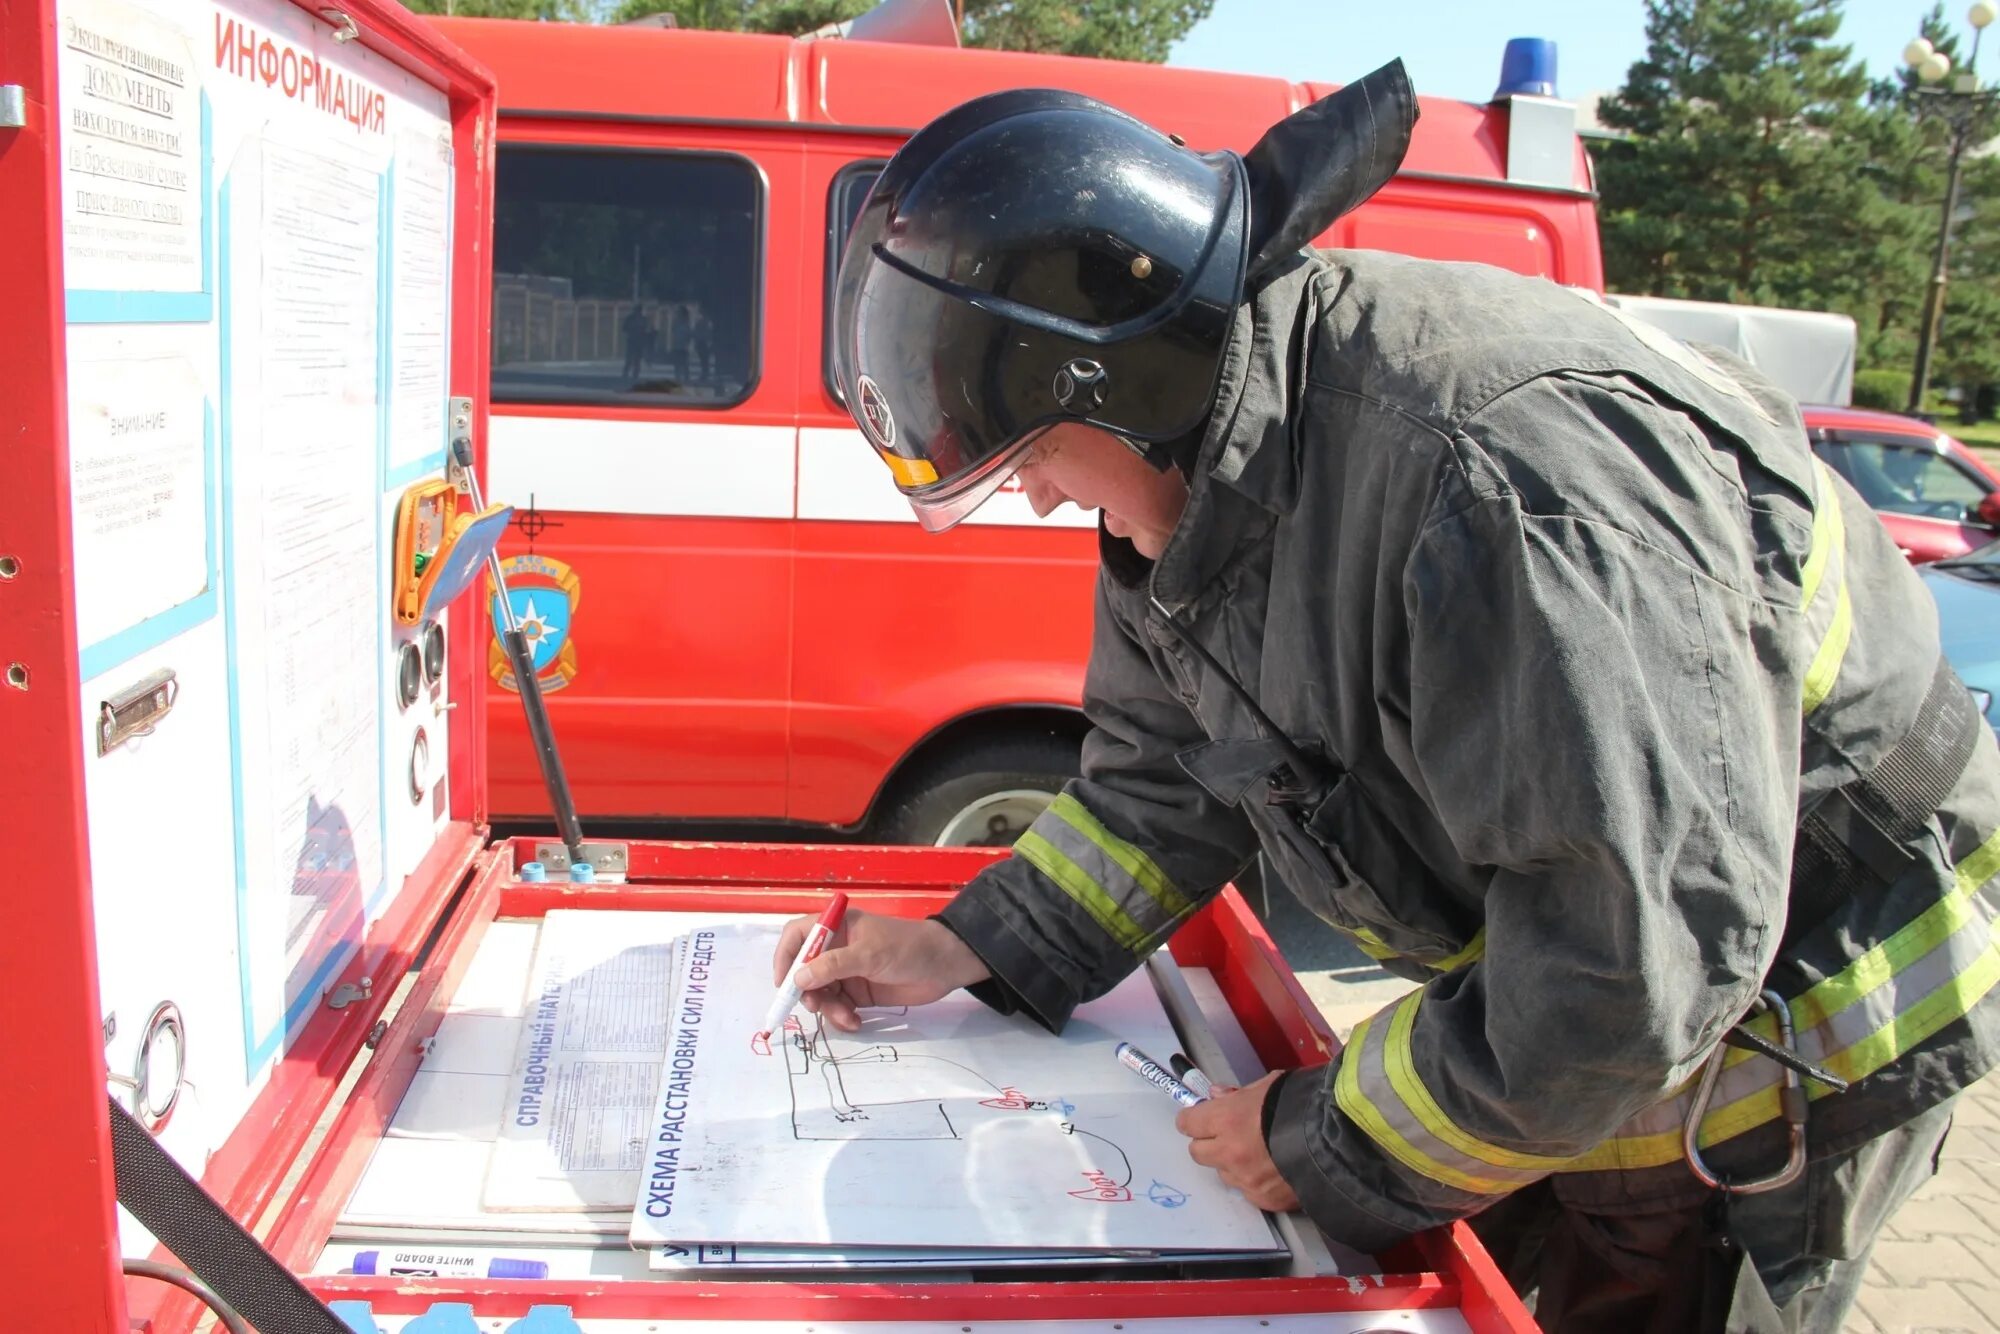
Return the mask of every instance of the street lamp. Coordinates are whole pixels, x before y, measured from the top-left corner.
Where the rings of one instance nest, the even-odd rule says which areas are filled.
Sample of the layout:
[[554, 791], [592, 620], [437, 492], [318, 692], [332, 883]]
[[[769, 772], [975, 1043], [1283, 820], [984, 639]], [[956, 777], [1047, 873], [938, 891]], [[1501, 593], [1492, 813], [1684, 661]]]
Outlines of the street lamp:
[[1970, 58], [1946, 88], [1945, 81], [1952, 73], [1952, 60], [1921, 35], [1904, 48], [1904, 62], [1916, 73], [1920, 86], [1915, 90], [1919, 116], [1936, 116], [1947, 124], [1951, 132], [1947, 187], [1930, 283], [1926, 293], [1915, 366], [1906, 412], [1919, 413], [1928, 385], [1933, 348], [1944, 305], [1951, 231], [1957, 206], [1963, 152], [1976, 129], [1983, 123], [2000, 90], [1981, 90], [1975, 66], [1983, 30], [2000, 15], [2000, 7], [1991, 0], [1979, 0], [1970, 7], [1967, 18], [1975, 33]]

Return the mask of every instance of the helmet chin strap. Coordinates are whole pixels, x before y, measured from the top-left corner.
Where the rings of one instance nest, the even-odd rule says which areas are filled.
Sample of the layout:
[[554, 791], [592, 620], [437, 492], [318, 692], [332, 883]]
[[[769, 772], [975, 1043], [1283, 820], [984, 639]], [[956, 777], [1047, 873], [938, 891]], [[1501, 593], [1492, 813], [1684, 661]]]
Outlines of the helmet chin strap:
[[1209, 418], [1205, 418], [1194, 429], [1174, 439], [1148, 444], [1120, 435], [1119, 439], [1157, 471], [1163, 473], [1171, 467], [1178, 467], [1185, 476], [1192, 477], [1202, 441], [1205, 436]]

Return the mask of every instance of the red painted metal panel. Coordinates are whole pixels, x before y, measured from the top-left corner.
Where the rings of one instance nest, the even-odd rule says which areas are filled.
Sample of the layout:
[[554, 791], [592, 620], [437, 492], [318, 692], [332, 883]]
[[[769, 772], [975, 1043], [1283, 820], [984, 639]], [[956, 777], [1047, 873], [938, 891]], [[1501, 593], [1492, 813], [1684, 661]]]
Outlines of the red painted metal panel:
[[1540, 1329], [1467, 1224], [1461, 1221], [1418, 1237], [1414, 1242], [1438, 1271], [1456, 1280], [1462, 1314], [1475, 1334], [1535, 1334]]
[[[766, 36], [454, 18], [434, 20], [442, 31], [478, 54], [501, 75], [505, 111], [631, 120], [651, 119], [910, 130], [971, 97], [1011, 87], [1063, 87], [1098, 97], [1183, 136], [1198, 148], [1249, 148], [1267, 125], [1340, 87], [1330, 82], [1289, 83], [1268, 77], [1138, 63], [973, 49], [955, 51], [877, 42], [794, 42]], [[1505, 182], [1506, 108], [1425, 97], [1406, 170]], [[1589, 189], [1588, 163], [1577, 146], [1576, 188]]]
[[9, 1190], [17, 1203], [0, 1227], [0, 1243], [21, 1276], [6, 1299], [10, 1326], [74, 1334], [112, 1334], [125, 1326], [114, 1208], [86, 819], [73, 573], [59, 209], [58, 102], [55, 27], [51, 0], [0, 1], [0, 81], [25, 91], [27, 125], [0, 131], [0, 284], [6, 314], [0, 321], [0, 563], [0, 730], [7, 761], [0, 765], [0, 832], [13, 868], [33, 890], [11, 896], [9, 926], [0, 935], [0, 978], [5, 978], [17, 1049], [0, 1135], [9, 1146]]
[[[480, 1317], [521, 1315], [535, 1304], [567, 1305], [575, 1318], [700, 1320], [710, 1330], [747, 1320], [976, 1322], [983, 1321], [1166, 1319], [1228, 1315], [1256, 1317], [1310, 1313], [1453, 1308], [1462, 1306], [1462, 1288], [1454, 1277], [1424, 1271], [1353, 1282], [1346, 1278], [1287, 1278], [1178, 1281], [928, 1284], [892, 1282], [866, 1283], [534, 1281], [470, 1280], [403, 1281], [342, 1275], [308, 1278], [308, 1286], [329, 1300], [367, 1300], [378, 1314], [423, 1312], [436, 1302], [471, 1302]], [[1476, 1334], [1499, 1333], [1510, 1326], [1469, 1322]]]
[[[545, 696], [579, 810], [597, 815], [780, 816], [784, 813], [790, 656], [785, 609], [792, 593], [791, 520], [662, 517], [571, 513], [556, 515], [533, 549], [568, 566], [580, 595], [569, 631], [578, 669], [569, 684]], [[490, 794], [493, 811], [505, 816], [546, 815], [550, 807], [517, 695], [489, 684]], [[530, 547], [515, 525], [502, 545], [503, 557], [526, 552]], [[525, 507], [528, 497], [494, 497]]]
[[[907, 891], [953, 891], [990, 863], [1007, 855], [1004, 851], [978, 848], [892, 847], [647, 840], [629, 844], [629, 878], [639, 884], [585, 886], [549, 885], [550, 892], [604, 892], [616, 896], [666, 885], [748, 884], [758, 886], [858, 887], [870, 885]], [[533, 860], [534, 838], [513, 840], [515, 865]], [[599, 906], [618, 906], [608, 899]]]
[[972, 97], [1013, 88], [1061, 87], [1093, 96], [1165, 131], [1178, 133], [1198, 150], [1249, 149], [1266, 129], [1300, 105], [1297, 90], [1280, 79], [1134, 62], [968, 49], [953, 53], [927, 47], [878, 42], [820, 43], [812, 49], [812, 79], [804, 98], [806, 120], [848, 126], [917, 127]]
[[[429, 52], [449, 50], [460, 71], [453, 76], [451, 109], [455, 161], [460, 164], [454, 207], [451, 277], [450, 393], [473, 400], [475, 465], [484, 488], [489, 395], [491, 283], [495, 156], [498, 136], [491, 76], [463, 54], [425, 34], [405, 48], [419, 60]], [[486, 644], [490, 637], [490, 604], [484, 596], [467, 599], [450, 619], [448, 646], [449, 698], [458, 707], [457, 726], [451, 729], [448, 774], [450, 813], [455, 820], [483, 825], [489, 815]]]
[[791, 78], [792, 42], [787, 38], [745, 34], [460, 18], [439, 18], [432, 21], [450, 39], [475, 52], [501, 76], [501, 92], [507, 112], [613, 112], [626, 117], [675, 117], [714, 120], [781, 122], [796, 118], [796, 85]]
[[[884, 779], [921, 740], [949, 721], [993, 708], [1042, 705], [1080, 712], [1083, 674], [1091, 640], [1097, 561], [1095, 530], [962, 526], [944, 534], [928, 534], [914, 524], [828, 522], [796, 524], [792, 746], [788, 818], [804, 822], [848, 826], [863, 818]], [[873, 459], [858, 459], [856, 467], [876, 467]]]

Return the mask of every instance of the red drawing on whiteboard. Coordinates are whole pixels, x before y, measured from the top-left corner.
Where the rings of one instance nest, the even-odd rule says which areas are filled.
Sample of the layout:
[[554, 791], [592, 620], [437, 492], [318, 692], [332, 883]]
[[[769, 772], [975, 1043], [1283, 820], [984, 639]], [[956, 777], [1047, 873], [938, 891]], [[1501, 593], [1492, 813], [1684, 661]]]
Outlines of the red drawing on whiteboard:
[[1129, 1202], [1134, 1198], [1128, 1186], [1117, 1183], [1106, 1173], [1093, 1169], [1082, 1173], [1090, 1185], [1084, 1189], [1068, 1192], [1073, 1197], [1085, 1201], [1106, 1203]]
[[[755, 1055], [766, 1056], [771, 1054], [770, 1040], [772, 1035], [768, 1033], [756, 1033], [751, 1040], [751, 1049]], [[782, 1029], [783, 1033], [796, 1036], [802, 1033], [800, 1022], [795, 1014], [787, 1016]]]
[[1031, 1099], [1014, 1087], [1008, 1086], [1001, 1090], [1000, 1096], [981, 1100], [980, 1106], [1002, 1110], [1048, 1110], [1050, 1104], [1045, 1100]]

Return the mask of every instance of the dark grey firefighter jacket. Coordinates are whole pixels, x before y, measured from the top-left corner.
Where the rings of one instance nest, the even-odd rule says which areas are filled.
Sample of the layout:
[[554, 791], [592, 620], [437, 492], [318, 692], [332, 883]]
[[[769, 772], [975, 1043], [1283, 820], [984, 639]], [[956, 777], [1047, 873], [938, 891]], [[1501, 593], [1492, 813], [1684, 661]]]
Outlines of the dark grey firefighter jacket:
[[[1796, 824], [1828, 791], [1870, 771], [1910, 725], [1940, 663], [1934, 605], [1872, 513], [1810, 454], [1796, 407], [1746, 369], [1642, 331], [1582, 294], [1493, 269], [1346, 252], [1305, 255], [1262, 286], [1240, 312], [1183, 520], [1156, 565], [1104, 535], [1082, 778], [941, 915], [993, 970], [981, 996], [1059, 1029], [1076, 1005], [1107, 992], [1262, 848], [1311, 910], [1422, 987], [1359, 1027], [1335, 1062], [1279, 1084], [1268, 1144], [1308, 1214], [1337, 1240], [1375, 1249], [1555, 1172], [1559, 1189], [1634, 1207], [1701, 1192], [1680, 1160], [1680, 1125], [1699, 1064], [1768, 982], [1790, 1001], [1803, 1051], [1857, 1084], [1811, 1102], [1811, 1146], [1822, 1156], [1875, 1136], [1980, 1076], [2000, 1046], [1994, 874], [2000, 870], [2000, 759], [1987, 731], [1896, 882], [1856, 895], [1779, 960]], [[1784, 1161], [1775, 1062], [1733, 1051], [1703, 1128], [1719, 1166], [1756, 1174]], [[1338, 782], [1298, 816], [1266, 800], [1280, 757], [1243, 704], [1164, 627], [1155, 597]]]

